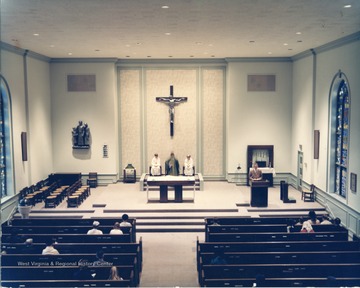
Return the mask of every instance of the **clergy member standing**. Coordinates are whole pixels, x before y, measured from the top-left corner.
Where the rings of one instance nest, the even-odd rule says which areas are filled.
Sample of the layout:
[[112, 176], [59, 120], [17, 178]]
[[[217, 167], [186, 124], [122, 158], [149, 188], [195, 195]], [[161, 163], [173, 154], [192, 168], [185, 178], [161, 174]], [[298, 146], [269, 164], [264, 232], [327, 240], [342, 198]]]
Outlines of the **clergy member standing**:
[[252, 169], [250, 171], [249, 176], [250, 180], [262, 180], [262, 171], [258, 169], [258, 165], [257, 162], [255, 162]]
[[170, 175], [177, 176], [179, 175], [179, 162], [175, 157], [174, 153], [173, 152], [170, 154], [170, 158], [165, 162], [165, 167], [166, 175]]
[[161, 175], [161, 163], [160, 158], [159, 158], [157, 153], [155, 153], [151, 163], [151, 175], [153, 176], [157, 176]]
[[187, 176], [193, 176], [194, 173], [193, 168], [193, 158], [192, 160], [191, 155], [187, 155], [186, 159], [185, 157], [184, 166], [184, 175]]

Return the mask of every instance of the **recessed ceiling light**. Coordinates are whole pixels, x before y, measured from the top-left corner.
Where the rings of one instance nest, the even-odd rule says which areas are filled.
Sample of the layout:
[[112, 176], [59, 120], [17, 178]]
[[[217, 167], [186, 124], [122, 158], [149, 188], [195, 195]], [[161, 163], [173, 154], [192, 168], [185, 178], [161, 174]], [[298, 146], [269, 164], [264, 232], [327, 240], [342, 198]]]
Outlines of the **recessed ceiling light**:
[[39, 36], [39, 34], [37, 33], [32, 34], [35, 36]]
[[195, 42], [196, 45], [202, 45], [204, 43], [200, 42]]
[[271, 53], [273, 52], [268, 52], [269, 55], [273, 54]]
[[72, 52], [69, 52], [68, 55], [71, 56], [72, 54]]
[[285, 43], [282, 45], [287, 46], [288, 46], [288, 43]]
[[170, 7], [166, 5], [164, 5], [160, 8], [164, 9], [168, 9]]
[[210, 44], [207, 46], [212, 47], [213, 47], [213, 44]]
[[350, 5], [344, 5], [344, 8], [351, 8], [353, 6], [349, 4]]
[[303, 33], [301, 32], [296, 32], [297, 35], [301, 35]]
[[128, 47], [132, 46], [129, 44], [124, 45], [127, 47]]
[[51, 48], [54, 48], [56, 46], [54, 45], [50, 45]]
[[166, 32], [166, 33], [164, 34], [168, 36], [172, 34], [170, 32]]

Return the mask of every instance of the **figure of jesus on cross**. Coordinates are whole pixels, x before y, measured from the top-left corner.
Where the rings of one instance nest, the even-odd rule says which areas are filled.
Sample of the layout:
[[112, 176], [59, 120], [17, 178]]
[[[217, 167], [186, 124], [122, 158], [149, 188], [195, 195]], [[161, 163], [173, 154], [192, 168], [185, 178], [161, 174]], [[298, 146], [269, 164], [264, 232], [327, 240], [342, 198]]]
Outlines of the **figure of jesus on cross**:
[[156, 101], [159, 102], [161, 102], [169, 106], [170, 124], [170, 136], [173, 137], [174, 133], [174, 122], [175, 106], [182, 103], [187, 101], [187, 97], [174, 97], [173, 94], [173, 87], [171, 84], [170, 89], [170, 96], [168, 97], [156, 97]]

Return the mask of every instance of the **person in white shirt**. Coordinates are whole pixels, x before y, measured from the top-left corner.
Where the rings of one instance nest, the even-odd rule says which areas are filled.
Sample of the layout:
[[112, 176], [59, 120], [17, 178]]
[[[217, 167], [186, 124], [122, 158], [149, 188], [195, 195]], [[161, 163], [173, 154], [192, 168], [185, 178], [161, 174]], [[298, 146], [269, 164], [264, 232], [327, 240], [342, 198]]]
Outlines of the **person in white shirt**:
[[187, 155], [185, 160], [184, 163], [184, 175], [187, 176], [193, 176], [194, 173], [193, 168], [193, 160], [191, 156], [192, 155]]
[[93, 224], [93, 228], [88, 231], [87, 234], [102, 234], [104, 233], [100, 230], [98, 228], [100, 224], [98, 221], [94, 221]]
[[122, 217], [122, 222], [120, 224], [121, 227], [132, 227], [132, 225], [129, 221], [128, 223], [129, 216], [127, 214], [123, 214]]
[[151, 175], [153, 176], [157, 176], [161, 175], [161, 168], [160, 170], [161, 165], [161, 161], [157, 153], [155, 153], [151, 163]]
[[46, 243], [46, 247], [47, 248], [43, 249], [42, 254], [45, 255], [57, 255], [59, 254], [58, 250], [54, 248], [55, 241], [52, 239], [48, 239]]
[[122, 235], [123, 233], [120, 228], [120, 226], [119, 222], [115, 222], [115, 223], [112, 230], [111, 229], [110, 234], [115, 234]]

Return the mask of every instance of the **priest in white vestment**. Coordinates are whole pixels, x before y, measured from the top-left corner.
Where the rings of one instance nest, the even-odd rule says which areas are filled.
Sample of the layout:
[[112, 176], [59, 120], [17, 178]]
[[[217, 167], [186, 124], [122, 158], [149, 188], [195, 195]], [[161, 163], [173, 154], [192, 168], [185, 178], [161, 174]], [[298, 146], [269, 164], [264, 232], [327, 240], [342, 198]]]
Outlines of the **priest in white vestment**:
[[186, 159], [185, 157], [184, 166], [184, 175], [187, 176], [193, 176], [194, 173], [193, 168], [194, 167], [193, 164], [193, 160], [191, 156], [192, 155], [187, 155]]
[[161, 168], [160, 170], [161, 165], [161, 161], [157, 153], [155, 153], [151, 163], [151, 175], [153, 176], [157, 176], [161, 175]]

